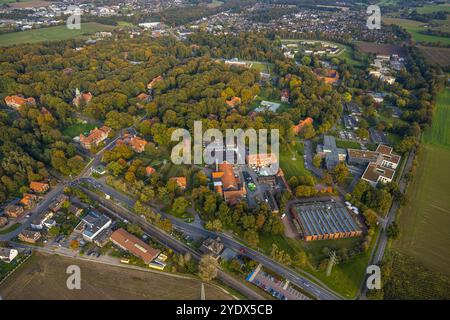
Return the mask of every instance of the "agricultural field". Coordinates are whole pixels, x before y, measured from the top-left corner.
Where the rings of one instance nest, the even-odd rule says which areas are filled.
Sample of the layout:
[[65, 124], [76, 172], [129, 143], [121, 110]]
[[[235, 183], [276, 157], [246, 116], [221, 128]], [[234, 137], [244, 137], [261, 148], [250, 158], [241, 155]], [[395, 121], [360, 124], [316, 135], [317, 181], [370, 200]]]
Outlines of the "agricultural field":
[[81, 24], [81, 29], [77, 30], [77, 29], [70, 30], [64, 25], [19, 32], [9, 33], [0, 35], [0, 47], [5, 46], [16, 45], [26, 43], [33, 43], [45, 41], [58, 41], [81, 37], [101, 31], [109, 31], [115, 28], [114, 26], [105, 25], [93, 22], [89, 22]]
[[448, 199], [450, 187], [450, 169], [447, 165], [450, 161], [450, 106], [450, 89], [448, 88], [438, 96], [437, 107], [432, 126], [423, 136], [422, 148], [418, 158], [419, 166], [412, 182], [407, 191], [408, 204], [402, 209], [399, 218], [401, 229], [401, 238], [395, 242], [395, 249], [416, 259], [428, 267], [450, 276], [450, 254], [448, 250], [450, 239], [448, 235], [448, 225], [450, 225], [450, 203]]
[[[406, 30], [407, 32], [411, 34], [413, 40], [417, 42], [427, 42], [431, 43], [436, 42], [440, 42], [444, 44], [450, 44], [450, 38], [431, 35], [421, 34], [420, 31], [425, 31], [427, 23], [425, 23], [413, 20], [397, 18], [385, 18], [381, 21], [388, 25], [395, 24], [400, 26]], [[448, 19], [443, 22], [437, 22], [443, 24], [438, 27], [432, 29], [438, 30], [445, 31], [448, 25], [449, 21]]]
[[[0, 286], [0, 296], [5, 300], [28, 299], [45, 299], [49, 300], [58, 299], [81, 299], [85, 300], [94, 299], [106, 300], [113, 299], [136, 299], [140, 300], [147, 299], [166, 299], [187, 300], [200, 299], [201, 284], [199, 280], [182, 277], [176, 277], [159, 273], [136, 270], [79, 260], [53, 255], [36, 254], [26, 262]], [[68, 290], [66, 284], [67, 277], [66, 268], [74, 263], [81, 268], [81, 290]], [[220, 288], [209, 284], [205, 284], [205, 293], [206, 299], [232, 299], [231, 295]]]
[[391, 55], [393, 54], [404, 55], [405, 51], [404, 52], [405, 49], [400, 46], [389, 44], [381, 44], [369, 42], [356, 41], [355, 43], [357, 47], [361, 52], [371, 54], [376, 54]]
[[433, 64], [437, 64], [443, 68], [450, 67], [450, 48], [431, 47], [419, 46], [418, 47], [420, 51], [421, 51], [428, 63]]
[[37, 0], [22, 0], [18, 1], [12, 0], [0, 0], [1, 1], [6, 1], [2, 3], [9, 3], [9, 6], [15, 8], [28, 8], [43, 7], [48, 6], [52, 4], [53, 3], [49, 1]]
[[416, 9], [418, 13], [429, 13], [443, 11], [450, 13], [450, 4], [446, 3], [448, 4], [440, 4], [426, 5], [422, 7]]

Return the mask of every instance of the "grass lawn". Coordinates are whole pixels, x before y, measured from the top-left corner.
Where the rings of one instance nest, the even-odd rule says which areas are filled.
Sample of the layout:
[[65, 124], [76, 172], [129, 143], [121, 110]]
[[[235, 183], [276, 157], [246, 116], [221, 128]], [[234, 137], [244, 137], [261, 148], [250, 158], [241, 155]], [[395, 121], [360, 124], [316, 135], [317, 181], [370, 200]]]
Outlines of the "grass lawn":
[[[337, 264], [328, 278], [325, 271], [317, 270], [309, 267], [304, 270], [309, 273], [325, 284], [330, 288], [345, 297], [351, 299], [355, 297], [358, 292], [360, 284], [363, 279], [369, 258], [369, 254], [375, 245], [376, 233], [372, 241], [371, 246], [367, 253], [362, 254], [357, 254], [344, 263]], [[276, 236], [265, 234], [260, 237], [260, 246], [268, 255], [274, 243], [281, 249], [289, 253], [293, 259], [298, 251], [306, 251], [310, 256], [311, 262], [317, 266], [321, 260], [328, 257], [323, 252], [324, 248], [339, 250], [345, 248], [349, 250], [359, 245], [360, 238], [354, 238], [334, 240], [328, 240], [307, 242], [296, 239], [290, 239], [280, 235]]]
[[336, 145], [338, 148], [342, 148], [346, 149], [348, 148], [357, 149], [361, 149], [361, 145], [357, 142], [348, 140], [336, 140]]
[[448, 227], [450, 223], [450, 204], [448, 200], [450, 187], [450, 148], [450, 137], [448, 128], [450, 124], [450, 105], [449, 101], [450, 89], [448, 88], [438, 95], [437, 110], [434, 116], [432, 128], [425, 132], [421, 151], [418, 158], [419, 165], [413, 181], [409, 186], [407, 192], [408, 203], [401, 210], [399, 217], [401, 236], [399, 240], [394, 243], [394, 248], [401, 252], [414, 257], [428, 267], [450, 276], [450, 254], [448, 250], [450, 239], [448, 235]]
[[[383, 21], [386, 25], [394, 24], [398, 25], [404, 28], [407, 32], [411, 34], [413, 40], [419, 42], [440, 42], [444, 44], [450, 44], [450, 38], [422, 34], [418, 32], [427, 30], [424, 26], [428, 24], [421, 22], [413, 20], [396, 18], [384, 18]], [[447, 20], [445, 24], [449, 21]]]
[[0, 230], [0, 234], [6, 234], [11, 232], [15, 230], [21, 226], [21, 224], [20, 223], [16, 223], [4, 229]]
[[95, 125], [88, 123], [83, 123], [79, 122], [79, 123], [74, 124], [64, 129], [63, 134], [72, 138], [81, 134], [86, 134], [91, 130], [95, 128]]
[[293, 147], [289, 146], [283, 146], [285, 150], [280, 150], [280, 166], [285, 174], [287, 181], [293, 176], [307, 176], [312, 174], [304, 167], [303, 150], [303, 146], [300, 142], [296, 142], [296, 143]]
[[33, 43], [45, 41], [58, 41], [81, 37], [100, 31], [108, 31], [114, 29], [114, 26], [105, 25], [93, 22], [81, 23], [81, 29], [77, 30], [78, 29], [70, 30], [64, 25], [19, 32], [9, 33], [0, 35], [0, 46], [7, 46], [28, 43]]

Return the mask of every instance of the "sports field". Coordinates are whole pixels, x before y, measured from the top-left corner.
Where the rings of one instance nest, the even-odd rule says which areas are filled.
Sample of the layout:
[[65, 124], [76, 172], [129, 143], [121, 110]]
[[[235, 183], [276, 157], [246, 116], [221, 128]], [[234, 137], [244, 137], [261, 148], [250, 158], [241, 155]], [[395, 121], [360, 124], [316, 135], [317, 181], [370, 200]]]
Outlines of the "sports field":
[[450, 161], [450, 87], [438, 95], [437, 108], [433, 121], [433, 126], [424, 134], [422, 148], [418, 159], [419, 165], [413, 181], [408, 188], [407, 195], [409, 202], [402, 210], [398, 220], [401, 226], [401, 239], [395, 243], [395, 248], [401, 252], [412, 256], [428, 267], [445, 274], [450, 275], [450, 253], [448, 249], [450, 245], [449, 227], [450, 223], [450, 169], [448, 165]]
[[76, 29], [70, 30], [64, 25], [19, 32], [9, 33], [0, 35], [0, 46], [7, 46], [26, 43], [33, 43], [45, 41], [58, 41], [81, 37], [85, 35], [92, 34], [99, 31], [108, 31], [114, 29], [114, 26], [105, 25], [93, 22], [89, 22], [81, 24], [81, 29]]
[[[0, 296], [5, 300], [30, 299], [42, 299], [46, 300], [63, 299], [81, 299], [85, 300], [94, 299], [106, 300], [113, 299], [152, 299], [199, 300], [201, 296], [201, 284], [199, 280], [182, 277], [175, 277], [159, 273], [135, 270], [79, 260], [53, 255], [36, 254], [10, 276], [0, 287]], [[81, 290], [69, 290], [66, 285], [67, 277], [66, 270], [69, 265], [79, 265], [81, 273]], [[220, 288], [209, 284], [205, 284], [205, 299], [231, 299], [232, 297]]]

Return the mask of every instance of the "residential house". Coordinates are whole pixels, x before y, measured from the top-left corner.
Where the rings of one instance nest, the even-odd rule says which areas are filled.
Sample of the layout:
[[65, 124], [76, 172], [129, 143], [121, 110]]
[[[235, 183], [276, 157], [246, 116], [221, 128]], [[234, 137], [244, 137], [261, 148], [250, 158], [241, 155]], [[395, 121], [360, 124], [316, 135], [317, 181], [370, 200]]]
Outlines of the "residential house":
[[152, 90], [153, 90], [155, 86], [158, 82], [163, 80], [163, 77], [161, 76], [160, 76], [153, 78], [147, 85], [147, 89]]
[[217, 260], [220, 256], [221, 252], [223, 251], [224, 247], [223, 243], [221, 241], [220, 237], [215, 238], [217, 239], [210, 238], [206, 238], [208, 239], [204, 240], [200, 248], [200, 251], [205, 254], [209, 254]]
[[298, 124], [293, 126], [293, 129], [295, 134], [299, 134], [305, 125], [312, 125], [313, 123], [313, 119], [310, 117], [305, 118], [307, 119], [301, 120], [300, 120]]
[[21, 241], [34, 244], [35, 243], [41, 238], [41, 233], [38, 231], [23, 230], [18, 236], [18, 237]]
[[35, 205], [37, 200], [37, 196], [33, 194], [24, 194], [23, 198], [20, 201], [20, 202], [24, 207], [26, 209], [30, 209]]
[[150, 176], [155, 172], [157, 171], [152, 167], [150, 166], [147, 166], [146, 169], [146, 175], [148, 176]]
[[151, 102], [152, 100], [152, 96], [148, 94], [144, 93], [142, 93], [137, 96], [137, 97], [141, 102], [146, 103]]
[[16, 258], [18, 254], [18, 250], [14, 249], [6, 248], [0, 248], [0, 260], [6, 263], [10, 263], [11, 262]]
[[171, 181], [175, 181], [178, 187], [182, 189], [185, 189], [187, 186], [187, 181], [186, 177], [174, 177], [170, 178]]
[[5, 209], [5, 213], [8, 217], [12, 218], [16, 218], [21, 215], [24, 211], [24, 209], [22, 206], [14, 205], [8, 205]]
[[93, 242], [94, 238], [100, 234], [100, 233], [111, 225], [112, 221], [111, 219], [104, 215], [93, 211], [90, 211], [80, 222], [76, 227], [74, 231], [81, 233], [86, 241]]
[[30, 189], [37, 193], [45, 193], [49, 188], [49, 184], [47, 183], [32, 181], [30, 184]]
[[241, 104], [241, 98], [235, 96], [230, 99], [231, 100], [226, 100], [226, 105], [227, 103], [228, 108], [234, 108], [239, 105]]
[[80, 134], [80, 142], [83, 147], [87, 149], [91, 149], [91, 148], [96, 146], [103, 141], [107, 139], [110, 132], [111, 132], [111, 128], [110, 128], [106, 126], [102, 126], [100, 129], [96, 128], [90, 131], [89, 135], [87, 136], [82, 135], [84, 134]]
[[144, 263], [149, 264], [160, 254], [160, 250], [153, 248], [144, 242], [133, 235], [124, 230], [125, 229], [120, 228], [112, 233], [110, 239], [114, 244], [123, 250], [129, 252], [144, 261]]
[[284, 89], [281, 91], [281, 95], [280, 100], [285, 103], [288, 103], [290, 98], [290, 94], [289, 89]]
[[5, 227], [3, 226], [7, 225], [8, 221], [7, 217], [3, 216], [0, 216], [0, 228]]
[[92, 100], [93, 96], [90, 92], [84, 93], [80, 93], [79, 89], [77, 87], [75, 96], [73, 100], [73, 104], [77, 107], [79, 107], [85, 105], [86, 105]]
[[5, 101], [6, 105], [12, 108], [17, 109], [21, 109], [19, 108], [25, 105], [35, 105], [36, 103], [35, 99], [31, 97], [27, 98], [23, 98], [25, 97], [18, 95], [14, 95], [12, 96], [7, 96], [5, 97]]
[[141, 138], [137, 137], [134, 137], [129, 140], [129, 144], [135, 152], [140, 153], [144, 151], [146, 146], [148, 142], [145, 140]]

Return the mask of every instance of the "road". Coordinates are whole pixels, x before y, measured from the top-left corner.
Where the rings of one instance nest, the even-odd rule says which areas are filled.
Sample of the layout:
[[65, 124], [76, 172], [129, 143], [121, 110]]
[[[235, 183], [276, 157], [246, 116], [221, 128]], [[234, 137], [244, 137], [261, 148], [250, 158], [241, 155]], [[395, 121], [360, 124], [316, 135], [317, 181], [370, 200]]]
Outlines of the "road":
[[[342, 299], [337, 294], [326, 288], [311, 281], [306, 277], [295, 272], [287, 267], [282, 265], [261, 253], [250, 248], [224, 233], [217, 233], [206, 230], [202, 227], [193, 224], [187, 223], [164, 212], [153, 206], [154, 211], [160, 214], [164, 217], [170, 219], [174, 227], [187, 233], [192, 234], [215, 238], [219, 236], [225, 246], [242, 253], [251, 259], [260, 263], [266, 267], [278, 273], [278, 274], [317, 298], [323, 300], [331, 300]], [[101, 190], [111, 196], [111, 198], [124, 204], [123, 207], [111, 201], [108, 201], [91, 192], [88, 194], [98, 201], [104, 204], [114, 205], [116, 209], [119, 208], [123, 211], [128, 209], [125, 206], [133, 207], [135, 200], [106, 185], [101, 181], [96, 181], [96, 188]], [[136, 218], [135, 214], [130, 212], [126, 216]], [[84, 180], [92, 183], [94, 179], [90, 178]], [[311, 274], [309, 278], [314, 278]], [[151, 224], [147, 223], [154, 228]], [[132, 221], [127, 218], [125, 219]]]
[[[165, 246], [166, 246], [181, 254], [190, 253], [194, 260], [199, 261], [201, 257], [199, 253], [179, 240], [156, 227], [148, 222], [143, 218], [136, 215], [127, 209], [103, 198], [87, 189], [82, 188], [90, 197], [100, 203], [103, 209], [109, 213], [114, 218], [122, 220], [126, 220], [132, 223], [139, 225], [143, 231]], [[263, 300], [263, 297], [240, 281], [223, 271], [219, 270], [217, 278], [224, 283], [251, 299], [256, 300]]]
[[[386, 231], [387, 227], [394, 221], [400, 205], [399, 201], [394, 201], [390, 209], [386, 218], [382, 220], [380, 232], [378, 236], [377, 243], [374, 248], [374, 252], [372, 252], [371, 258], [368, 265], [380, 265], [384, 256], [385, 251], [389, 240], [387, 236]], [[409, 171], [412, 165], [415, 155], [415, 150], [412, 150], [409, 154], [408, 158], [406, 162], [405, 166], [399, 181], [399, 185], [400, 191], [404, 194], [407, 185], [407, 181], [405, 180], [405, 176]], [[367, 291], [367, 287], [365, 284], [366, 279], [364, 279], [360, 289], [360, 293], [361, 299], [365, 299]]]

